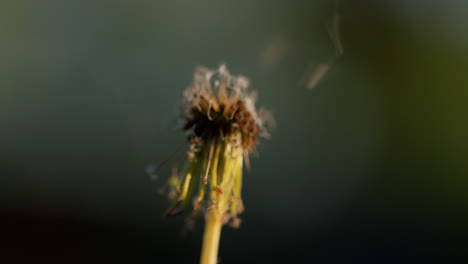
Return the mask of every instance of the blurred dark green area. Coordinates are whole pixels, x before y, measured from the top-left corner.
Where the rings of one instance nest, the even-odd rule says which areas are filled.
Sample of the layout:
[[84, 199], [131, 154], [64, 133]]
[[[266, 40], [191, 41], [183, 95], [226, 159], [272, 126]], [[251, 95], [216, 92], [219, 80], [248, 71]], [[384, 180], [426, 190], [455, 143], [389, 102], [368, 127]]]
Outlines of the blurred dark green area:
[[[130, 263], [197, 263], [203, 226], [200, 222], [192, 234], [181, 236], [183, 218], [165, 219], [161, 216], [169, 202], [157, 193], [177, 159], [160, 171], [158, 180], [152, 182], [144, 172], [147, 165], [166, 159], [175, 151], [183, 152], [184, 134], [177, 129], [181, 91], [190, 83], [195, 66], [204, 65], [213, 68], [225, 62], [233, 74], [246, 74], [260, 94], [260, 103], [272, 111], [278, 124], [271, 140], [263, 140], [257, 157], [252, 158], [252, 170], [246, 173], [243, 192], [246, 209], [240, 230], [223, 230], [220, 252], [221, 263], [401, 263], [437, 260], [441, 263], [458, 263], [467, 255], [468, 159], [468, 1], [343, 1], [338, 8], [328, 1], [123, 1], [16, 0], [0, 2], [0, 193], [1, 259], [13, 259], [15, 263], [44, 262], [90, 263], [105, 262]], [[340, 17], [344, 54], [321, 83], [313, 89], [306, 89], [302, 80], [310, 66], [330, 58], [335, 51], [326, 31], [326, 24], [337, 10]]]

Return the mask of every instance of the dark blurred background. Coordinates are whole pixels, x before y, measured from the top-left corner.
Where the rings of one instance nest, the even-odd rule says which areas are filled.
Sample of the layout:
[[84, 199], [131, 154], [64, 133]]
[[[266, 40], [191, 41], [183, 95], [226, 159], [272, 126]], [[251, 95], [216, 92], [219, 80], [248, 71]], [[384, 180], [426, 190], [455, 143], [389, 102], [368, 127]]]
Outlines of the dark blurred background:
[[[414, 263], [432, 260], [441, 263], [461, 263], [467, 254], [468, 156], [468, 12], [468, 1], [342, 1], [338, 6], [330, 1], [134, 1], [4, 0], [0, 2], [0, 255], [1, 263], [198, 263], [203, 224], [200, 220], [193, 233], [182, 236], [183, 218], [165, 219], [161, 215], [170, 203], [156, 191], [163, 186], [174, 160], [158, 173], [159, 178], [151, 181], [144, 168], [168, 157], [184, 143], [184, 135], [177, 130], [180, 94], [191, 81], [195, 66], [203, 65], [214, 68], [225, 61], [232, 73], [247, 75], [260, 95], [260, 104], [272, 110], [278, 125], [271, 140], [263, 140], [257, 157], [252, 158], [252, 170], [246, 174], [243, 192], [246, 209], [240, 230], [224, 228], [220, 250], [221, 263]], [[344, 53], [320, 83], [312, 89], [306, 88], [305, 81], [315, 64], [329, 60], [336, 51], [325, 27], [335, 13], [340, 15]]]

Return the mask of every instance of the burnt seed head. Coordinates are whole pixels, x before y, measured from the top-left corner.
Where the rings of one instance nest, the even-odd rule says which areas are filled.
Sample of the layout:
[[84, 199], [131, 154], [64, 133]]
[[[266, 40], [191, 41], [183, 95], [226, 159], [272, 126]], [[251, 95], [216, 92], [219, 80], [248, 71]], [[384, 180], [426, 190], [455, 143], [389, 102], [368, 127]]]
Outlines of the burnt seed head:
[[258, 143], [258, 137], [267, 135], [265, 124], [271, 124], [270, 114], [263, 110], [258, 112], [254, 105], [258, 94], [248, 91], [249, 85], [249, 80], [245, 77], [241, 76], [235, 77], [231, 76], [225, 66], [223, 65], [214, 71], [200, 67], [195, 71], [193, 83], [184, 91], [184, 130], [189, 131], [189, 136], [192, 140], [195, 138], [204, 141], [215, 139], [224, 139], [226, 135], [230, 134], [236, 131], [240, 131], [242, 140], [241, 145], [244, 151], [248, 153], [254, 151], [255, 147]]
[[200, 67], [196, 69], [193, 82], [183, 93], [183, 114], [184, 130], [188, 133], [190, 145], [187, 152], [188, 162], [184, 173], [172, 175], [170, 185], [174, 202], [172, 207], [167, 211], [165, 215], [175, 215], [186, 209], [193, 201], [193, 212], [191, 217], [195, 217], [205, 210], [207, 215], [214, 212], [217, 216], [222, 216], [224, 221], [230, 221], [234, 226], [238, 226], [240, 222], [238, 215], [244, 210], [241, 195], [243, 166], [250, 169], [249, 154], [255, 150], [259, 136], [268, 136], [266, 127], [271, 128], [273, 120], [267, 111], [255, 107], [257, 93], [249, 91], [249, 80], [242, 76], [235, 77], [231, 75], [223, 64], [216, 71]]

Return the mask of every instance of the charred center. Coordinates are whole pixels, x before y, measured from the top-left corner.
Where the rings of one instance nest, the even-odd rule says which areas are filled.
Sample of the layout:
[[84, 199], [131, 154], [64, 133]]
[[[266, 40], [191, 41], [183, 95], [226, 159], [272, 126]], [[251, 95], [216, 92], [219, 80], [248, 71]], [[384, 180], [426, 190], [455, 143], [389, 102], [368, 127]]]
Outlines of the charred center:
[[238, 130], [242, 133], [242, 146], [246, 151], [251, 151], [258, 142], [257, 137], [259, 135], [259, 131], [256, 120], [246, 108], [245, 104], [242, 100], [238, 99], [227, 104], [210, 102], [207, 100], [217, 100], [214, 98], [207, 99], [203, 98], [201, 102], [197, 107], [193, 107], [187, 115], [184, 130], [191, 131], [190, 137], [195, 137], [205, 141], [219, 138], [223, 140], [225, 136]]

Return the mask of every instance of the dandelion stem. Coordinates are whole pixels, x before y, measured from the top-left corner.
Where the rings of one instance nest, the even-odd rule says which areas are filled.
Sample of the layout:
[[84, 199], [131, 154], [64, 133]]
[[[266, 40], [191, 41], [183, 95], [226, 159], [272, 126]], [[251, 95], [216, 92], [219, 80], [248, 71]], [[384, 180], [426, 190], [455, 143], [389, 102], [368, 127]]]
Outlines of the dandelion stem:
[[222, 226], [222, 216], [218, 212], [215, 207], [214, 207], [207, 211], [206, 220], [204, 234], [203, 239], [203, 243], [201, 255], [200, 264], [216, 264], [217, 262], [219, 244]]

